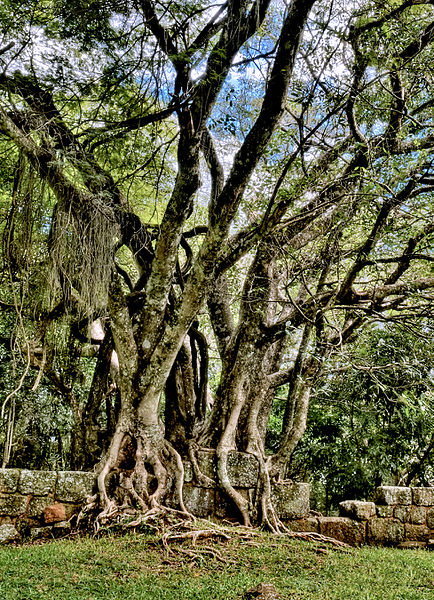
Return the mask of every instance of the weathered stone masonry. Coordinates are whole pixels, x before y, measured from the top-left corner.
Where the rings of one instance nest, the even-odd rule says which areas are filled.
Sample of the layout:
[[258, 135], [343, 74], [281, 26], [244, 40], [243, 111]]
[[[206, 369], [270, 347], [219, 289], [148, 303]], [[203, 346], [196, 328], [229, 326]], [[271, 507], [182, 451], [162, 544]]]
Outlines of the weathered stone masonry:
[[340, 517], [325, 517], [319, 516], [295, 521], [290, 524], [291, 529], [317, 532], [337, 539], [353, 545], [397, 546], [403, 548], [417, 547], [426, 548], [434, 548], [434, 487], [426, 488], [413, 488], [389, 486], [377, 487], [373, 502], [367, 502], [352, 500], [341, 502], [339, 506], [340, 512]]
[[[215, 455], [213, 451], [200, 450], [197, 454], [197, 463], [202, 474], [208, 478], [208, 483], [198, 484], [194, 483], [194, 479], [192, 466], [189, 462], [185, 463], [184, 486], [183, 491], [186, 508], [198, 517], [215, 517], [219, 518], [238, 517], [233, 508], [222, 494], [210, 483], [217, 478]], [[279, 515], [282, 519], [302, 519], [308, 516], [310, 507], [309, 500], [310, 487], [307, 483], [283, 482], [272, 487], [273, 500]], [[257, 459], [251, 455], [239, 452], [230, 452], [228, 459], [228, 473], [231, 483], [237, 491], [247, 499], [253, 500], [259, 473], [259, 465]]]
[[92, 494], [95, 482], [93, 473], [73, 472], [32, 471], [17, 469], [0, 469], [0, 543], [21, 538], [20, 532], [30, 532], [33, 537], [62, 534], [69, 529], [68, 519], [75, 513], [79, 511], [80, 506], [86, 496]]
[[[353, 545], [389, 545], [405, 547], [432, 547], [434, 543], [434, 488], [378, 487], [373, 502], [347, 501], [340, 503], [340, 517], [322, 517], [309, 512], [309, 485], [305, 483], [282, 482], [273, 487], [273, 500], [280, 518], [294, 531], [311, 531], [335, 538]], [[74, 514], [78, 512], [84, 499], [95, 492], [95, 479], [93, 473], [34, 471], [15, 469], [0, 469], [0, 543], [20, 538], [25, 534], [35, 538], [43, 536], [54, 537], [65, 534], [70, 527], [68, 520]], [[194, 482], [193, 471], [191, 463], [185, 463], [184, 497], [187, 509], [198, 516], [206, 518], [226, 518], [234, 515], [233, 509], [211, 482], [216, 476], [214, 452], [200, 451], [198, 455], [198, 464], [201, 471], [207, 478], [201, 486]], [[229, 457], [228, 466], [230, 480], [236, 489], [248, 499], [253, 499], [258, 473], [258, 463], [254, 457], [234, 451]]]
[[[14, 469], [0, 469], [0, 542], [19, 539], [22, 532], [33, 537], [63, 535], [69, 528], [68, 519], [79, 510], [83, 500], [95, 492], [95, 479], [93, 473], [33, 471]], [[199, 468], [206, 477], [202, 486], [193, 482], [193, 469], [189, 462], [185, 462], [185, 471], [184, 498], [187, 509], [198, 517], [222, 518], [235, 517], [234, 510], [227, 501], [211, 483], [211, 479], [216, 479], [215, 453], [210, 451], [199, 451], [197, 458]], [[285, 482], [273, 487], [273, 498], [281, 519], [305, 519], [309, 513], [309, 484]], [[253, 456], [233, 451], [229, 456], [228, 465], [229, 477], [234, 487], [247, 498], [253, 498], [258, 477], [258, 462]]]

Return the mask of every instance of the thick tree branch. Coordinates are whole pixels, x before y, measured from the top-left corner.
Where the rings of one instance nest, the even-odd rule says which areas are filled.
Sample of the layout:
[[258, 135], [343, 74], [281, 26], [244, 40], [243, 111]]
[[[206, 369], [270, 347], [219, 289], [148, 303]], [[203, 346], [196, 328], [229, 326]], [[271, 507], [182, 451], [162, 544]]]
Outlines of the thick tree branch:
[[415, 6], [434, 4], [433, 0], [407, 0], [392, 10], [386, 13], [381, 17], [377, 19], [370, 20], [365, 23], [361, 24], [357, 24], [353, 29], [354, 34], [358, 34], [364, 32], [380, 27], [385, 23], [398, 16], [408, 8]]
[[418, 39], [409, 44], [398, 56], [405, 61], [408, 61], [412, 59], [418, 54], [424, 50], [427, 46], [431, 44], [434, 39], [434, 22], [431, 22], [423, 31], [420, 35]]
[[403, 118], [406, 108], [405, 99], [405, 95], [400, 76], [398, 72], [392, 72], [390, 75], [391, 84], [392, 102], [388, 126], [384, 136], [385, 140], [385, 144], [391, 148], [395, 147], [397, 143], [399, 133], [401, 130]]
[[378, 214], [375, 222], [368, 236], [359, 251], [358, 255], [340, 287], [338, 294], [338, 301], [343, 301], [344, 297], [349, 293], [358, 273], [363, 269], [364, 263], [369, 254], [374, 247], [386, 223], [388, 216], [394, 207], [402, 203], [405, 199], [409, 197], [416, 186], [416, 180], [413, 176], [408, 182], [404, 189], [393, 198], [385, 199]]
[[227, 8], [229, 2], [226, 2], [221, 5], [212, 18], [198, 34], [195, 39], [188, 48], [188, 52], [192, 55], [197, 51], [202, 50], [206, 48], [211, 39], [220, 31], [227, 21], [227, 16], [225, 16], [220, 19], [221, 16]]
[[211, 216], [211, 224], [217, 228], [225, 235], [226, 230], [234, 215], [245, 187], [277, 124], [283, 112], [286, 92], [294, 65], [304, 25], [314, 0], [294, 0], [291, 5], [282, 27], [279, 43], [268, 85], [259, 115], [234, 159], [234, 163], [214, 212]]

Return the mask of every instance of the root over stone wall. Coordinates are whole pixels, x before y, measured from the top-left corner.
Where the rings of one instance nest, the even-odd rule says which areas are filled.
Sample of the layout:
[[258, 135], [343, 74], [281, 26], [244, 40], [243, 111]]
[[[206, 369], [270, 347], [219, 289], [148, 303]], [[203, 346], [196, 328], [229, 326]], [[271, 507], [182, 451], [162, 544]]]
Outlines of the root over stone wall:
[[[65, 534], [70, 528], [69, 520], [73, 515], [78, 513], [84, 499], [95, 493], [96, 489], [94, 473], [85, 472], [67, 472], [33, 471], [17, 469], [0, 469], [0, 543], [16, 540], [23, 536], [38, 537], [54, 537]], [[239, 517], [231, 504], [220, 492], [213, 483], [216, 478], [215, 453], [211, 451], [199, 451], [197, 457], [198, 468], [205, 477], [200, 485], [194, 482], [192, 463], [185, 462], [185, 470], [183, 491], [186, 508], [193, 514], [199, 517], [218, 519]], [[283, 482], [273, 487], [273, 499], [279, 515], [283, 519], [306, 519], [309, 514], [309, 484], [304, 483]], [[230, 480], [235, 489], [249, 499], [253, 500], [259, 471], [257, 459], [251, 455], [233, 451], [229, 456], [228, 467]]]
[[[273, 501], [279, 516], [292, 531], [313, 531], [355, 545], [387, 545], [405, 547], [432, 547], [434, 543], [434, 488], [378, 487], [373, 502], [347, 501], [340, 503], [340, 517], [316, 516], [309, 512], [309, 484], [286, 481], [275, 485], [272, 491]], [[69, 532], [71, 517], [79, 512], [83, 500], [95, 492], [95, 478], [92, 472], [67, 472], [33, 471], [18, 469], [0, 469], [0, 543], [17, 540], [23, 537], [56, 537]], [[210, 451], [199, 451], [197, 459], [199, 469], [205, 477], [201, 486], [194, 481], [192, 464], [185, 462], [184, 493], [186, 508], [198, 517], [217, 519], [237, 517], [233, 507], [211, 482], [216, 479], [215, 453]], [[253, 500], [259, 471], [256, 457], [238, 452], [232, 452], [228, 462], [229, 477], [234, 488], [248, 499]]]

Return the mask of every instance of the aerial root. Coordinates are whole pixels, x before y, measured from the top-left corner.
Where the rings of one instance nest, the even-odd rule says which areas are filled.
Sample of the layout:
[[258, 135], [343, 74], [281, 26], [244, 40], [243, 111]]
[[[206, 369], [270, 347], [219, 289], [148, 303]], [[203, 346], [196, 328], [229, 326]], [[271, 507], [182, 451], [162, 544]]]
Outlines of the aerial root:
[[261, 525], [274, 534], [284, 534], [289, 533], [289, 529], [285, 525], [279, 517], [273, 505], [272, 496], [270, 474], [268, 464], [265, 458], [259, 437], [250, 453], [257, 458], [259, 465], [259, 475], [256, 489], [257, 503], [260, 507], [260, 511]]
[[140, 506], [143, 511], [147, 511], [149, 508], [149, 497], [145, 489], [141, 489], [141, 493], [145, 496], [146, 500], [137, 492], [135, 488], [133, 483], [134, 475], [130, 476], [124, 476], [122, 483], [122, 487], [126, 490], [132, 500], [136, 502], [138, 506]]
[[177, 502], [181, 509], [181, 512], [188, 516], [189, 514], [185, 506], [183, 498], [184, 469], [183, 463], [179, 453], [175, 450], [171, 444], [164, 440], [164, 445], [165, 449], [168, 453], [174, 462], [176, 467], [174, 471], [175, 493], [175, 498]]

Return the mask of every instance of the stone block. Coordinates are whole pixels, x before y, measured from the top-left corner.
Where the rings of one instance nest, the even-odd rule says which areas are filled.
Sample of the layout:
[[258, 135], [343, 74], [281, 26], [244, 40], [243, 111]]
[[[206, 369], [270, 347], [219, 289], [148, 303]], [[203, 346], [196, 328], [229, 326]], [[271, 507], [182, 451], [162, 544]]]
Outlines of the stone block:
[[[257, 459], [253, 455], [241, 452], [234, 451], [229, 453], [228, 457], [227, 466], [229, 479], [234, 488], [254, 488], [257, 483], [259, 471], [259, 464]], [[197, 453], [197, 460], [199, 468], [204, 476], [215, 481], [217, 480], [216, 455], [214, 450], [199, 450]]]
[[405, 540], [405, 535], [404, 524], [398, 521], [389, 519], [378, 518], [374, 517], [368, 521], [367, 534], [367, 540], [370, 545], [394, 545]]
[[413, 504], [419, 506], [434, 507], [434, 487], [428, 487], [424, 488], [412, 488]]
[[290, 520], [292, 521], [285, 522], [285, 526], [291, 531], [298, 532], [311, 532], [320, 533], [320, 528], [318, 518], [313, 517], [309, 517], [304, 519]]
[[190, 461], [185, 460], [184, 462], [183, 460], [184, 472], [184, 483], [191, 483], [193, 479], [193, 469], [192, 465]]
[[[256, 486], [259, 472], [259, 465], [257, 459], [253, 455], [241, 452], [234, 451], [229, 453], [228, 457], [227, 466], [229, 479], [234, 488], [252, 488]], [[217, 476], [216, 461], [216, 456], [214, 451], [204, 450], [200, 450], [197, 454], [198, 465], [202, 473], [207, 477], [216, 481]]]
[[203, 488], [195, 487], [189, 484], [186, 484], [183, 489], [183, 496], [185, 505], [188, 511], [199, 517], [207, 517], [214, 514], [215, 510], [215, 493], [213, 489], [209, 488]]
[[47, 524], [61, 522], [66, 520], [66, 514], [64, 504], [60, 503], [49, 504], [43, 511], [44, 521]]
[[431, 508], [427, 510], [426, 515], [426, 521], [427, 525], [430, 529], [434, 529], [434, 508]]
[[48, 496], [53, 495], [57, 477], [57, 473], [48, 471], [39, 471], [21, 470], [21, 474], [18, 489], [21, 494], [31, 494], [35, 496]]
[[25, 513], [28, 502], [28, 496], [16, 494], [0, 494], [0, 515], [3, 515], [11, 517], [15, 517], [21, 515]]
[[[424, 524], [426, 523], [427, 511], [425, 507], [417, 506], [411, 506], [410, 511], [410, 523], [415, 524]], [[433, 510], [433, 516], [434, 514], [434, 508]]]
[[228, 473], [231, 484], [237, 488], [254, 488], [257, 484], [259, 472], [259, 463], [256, 457], [250, 454], [238, 452], [230, 452], [228, 458]]
[[412, 502], [412, 497], [411, 488], [406, 487], [392, 486], [382, 486], [377, 488], [373, 499], [376, 504], [385, 505], [410, 505]]
[[74, 502], [78, 503], [83, 501], [86, 497], [93, 494], [96, 483], [95, 474], [88, 472], [80, 472], [64, 471], [58, 473], [57, 483], [55, 493], [55, 499], [62, 502]]
[[26, 514], [27, 517], [34, 518], [41, 520], [43, 515], [43, 511], [44, 511], [46, 507], [53, 503], [53, 497], [33, 497], [30, 501]]
[[376, 507], [376, 511], [377, 517], [382, 518], [391, 518], [393, 515], [393, 510], [394, 510], [393, 506], [381, 505], [377, 505]]
[[350, 519], [346, 517], [319, 517], [318, 520], [321, 534], [338, 540], [354, 546], [365, 544], [366, 528], [366, 522], [361, 522]]
[[340, 516], [344, 516], [361, 521], [366, 520], [376, 515], [376, 508], [374, 502], [367, 502], [355, 500], [347, 500], [339, 503], [339, 510]]
[[406, 540], [411, 541], [420, 541], [427, 542], [430, 536], [430, 532], [429, 528], [424, 525], [418, 525], [406, 523], [405, 526], [405, 534]]
[[56, 538], [62, 537], [69, 534], [72, 530], [71, 522], [67, 521], [60, 521], [62, 522], [57, 522], [53, 524], [52, 531], [52, 535]]
[[297, 483], [286, 481], [277, 483], [272, 486], [272, 501], [278, 515], [281, 519], [300, 519], [308, 516], [310, 508], [310, 487], [308, 483]]
[[211, 479], [216, 480], [217, 475], [216, 466], [216, 458], [215, 451], [211, 450], [199, 450], [197, 453], [197, 460], [199, 468], [203, 475]]
[[5, 524], [0, 526], [0, 544], [3, 544], [19, 540], [21, 537], [18, 531], [13, 524]]
[[394, 518], [404, 523], [409, 522], [410, 518], [410, 513], [411, 507], [409, 506], [396, 506], [394, 509]]
[[404, 541], [406, 542], [402, 542], [397, 545], [397, 548], [402, 549], [424, 549], [428, 546], [425, 542], [411, 541]]
[[50, 527], [31, 527], [29, 533], [29, 537], [31, 541], [33, 541], [39, 539], [47, 539], [52, 537], [52, 528]]
[[214, 450], [205, 450], [201, 449], [196, 454], [197, 463], [200, 473], [196, 474], [190, 461], [186, 461], [186, 466], [184, 478], [184, 482], [190, 482], [199, 487], [214, 488], [216, 487], [216, 480], [217, 476], [216, 465], [216, 454]]
[[12, 493], [16, 492], [18, 488], [18, 484], [20, 476], [20, 469], [0, 469], [0, 493]]

